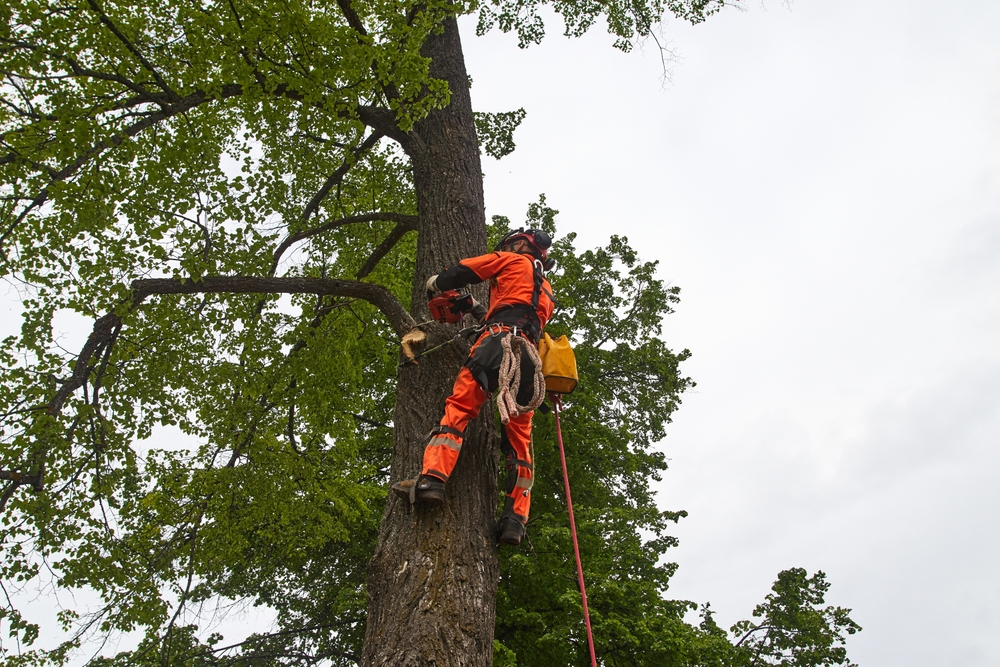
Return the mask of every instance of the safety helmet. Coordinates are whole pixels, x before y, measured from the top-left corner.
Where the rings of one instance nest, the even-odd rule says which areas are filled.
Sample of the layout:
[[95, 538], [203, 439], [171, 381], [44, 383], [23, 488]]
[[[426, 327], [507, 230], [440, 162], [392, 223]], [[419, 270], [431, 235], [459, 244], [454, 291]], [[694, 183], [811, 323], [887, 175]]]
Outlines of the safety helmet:
[[495, 250], [500, 250], [512, 244], [518, 240], [524, 240], [528, 243], [532, 250], [532, 254], [544, 264], [548, 264], [548, 251], [552, 244], [552, 239], [550, 235], [543, 230], [518, 228], [520, 229], [511, 231], [503, 237], [497, 245]]

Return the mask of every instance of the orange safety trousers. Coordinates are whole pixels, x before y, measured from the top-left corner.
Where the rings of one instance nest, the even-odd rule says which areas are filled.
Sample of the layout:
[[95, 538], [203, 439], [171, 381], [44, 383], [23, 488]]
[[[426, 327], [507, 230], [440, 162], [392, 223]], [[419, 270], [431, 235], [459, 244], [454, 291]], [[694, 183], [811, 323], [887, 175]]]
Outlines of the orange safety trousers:
[[[457, 377], [451, 394], [446, 401], [444, 414], [440, 425], [463, 433], [468, 423], [478, 415], [481, 407], [488, 399], [488, 395], [475, 379], [469, 369], [463, 365]], [[461, 450], [463, 437], [449, 432], [436, 432], [431, 438], [424, 450], [422, 474], [434, 476], [446, 482], [455, 467]], [[531, 466], [531, 436], [533, 412], [528, 412], [510, 420], [504, 428], [507, 438], [515, 453], [515, 459]], [[513, 502], [513, 512], [525, 523], [529, 515], [532, 480], [532, 468], [518, 464], [516, 481], [513, 490], [508, 493], [508, 506]]]

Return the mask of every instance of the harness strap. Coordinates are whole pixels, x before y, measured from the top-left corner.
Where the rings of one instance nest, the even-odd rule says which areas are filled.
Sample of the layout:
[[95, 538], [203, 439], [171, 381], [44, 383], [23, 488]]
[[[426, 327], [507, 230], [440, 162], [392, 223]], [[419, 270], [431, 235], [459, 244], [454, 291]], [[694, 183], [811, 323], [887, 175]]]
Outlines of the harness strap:
[[537, 311], [544, 279], [543, 266], [539, 260], [535, 259], [533, 262], [534, 284], [532, 299], [532, 309]]
[[438, 425], [430, 431], [431, 436], [439, 434], [445, 433], [456, 436], [461, 439], [464, 439], [464, 432], [445, 425]]
[[526, 461], [519, 459], [514, 459], [508, 458], [506, 461], [506, 467], [511, 468], [521, 466], [533, 471], [533, 465]]

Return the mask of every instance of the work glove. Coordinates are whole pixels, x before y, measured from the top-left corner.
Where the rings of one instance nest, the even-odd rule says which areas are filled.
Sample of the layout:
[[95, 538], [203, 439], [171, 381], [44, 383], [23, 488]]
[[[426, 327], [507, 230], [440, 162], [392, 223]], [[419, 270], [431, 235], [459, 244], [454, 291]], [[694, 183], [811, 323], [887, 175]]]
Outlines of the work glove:
[[434, 274], [427, 280], [426, 285], [429, 294], [435, 294], [441, 292], [436, 283], [439, 274]]
[[473, 304], [471, 309], [469, 312], [476, 320], [480, 322], [486, 317], [487, 313], [487, 308], [474, 299], [473, 300]]

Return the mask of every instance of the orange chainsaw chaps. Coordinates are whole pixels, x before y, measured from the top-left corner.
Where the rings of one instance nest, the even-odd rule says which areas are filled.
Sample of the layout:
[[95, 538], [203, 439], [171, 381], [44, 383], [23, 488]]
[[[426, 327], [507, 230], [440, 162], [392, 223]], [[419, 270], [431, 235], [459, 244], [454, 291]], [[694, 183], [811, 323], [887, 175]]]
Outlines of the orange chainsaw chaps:
[[[469, 422], [477, 416], [488, 395], [476, 381], [467, 367], [463, 366], [456, 377], [452, 393], [446, 401], [444, 415], [440, 424], [463, 433]], [[447, 432], [433, 434], [424, 450], [422, 474], [434, 476], [446, 481], [454, 469], [462, 448], [462, 438]], [[509, 441], [515, 452], [516, 458], [531, 464], [530, 444], [533, 412], [529, 412], [514, 418], [504, 427]], [[514, 512], [526, 521], [529, 514], [532, 470], [523, 466], [518, 466], [518, 478], [512, 495]]]

